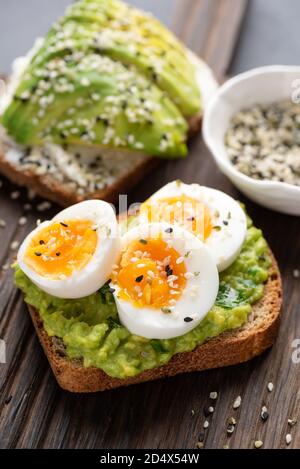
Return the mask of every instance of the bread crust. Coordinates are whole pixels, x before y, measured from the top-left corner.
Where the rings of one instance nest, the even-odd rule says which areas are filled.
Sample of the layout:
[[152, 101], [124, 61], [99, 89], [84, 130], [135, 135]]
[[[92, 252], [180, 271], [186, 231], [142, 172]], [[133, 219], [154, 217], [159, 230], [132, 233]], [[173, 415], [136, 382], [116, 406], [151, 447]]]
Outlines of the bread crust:
[[172, 376], [183, 373], [223, 367], [240, 363], [247, 361], [260, 354], [273, 345], [279, 328], [282, 299], [282, 286], [280, 273], [275, 259], [272, 254], [272, 264], [268, 281], [265, 286], [263, 298], [253, 306], [252, 312], [248, 321], [244, 326], [238, 329], [225, 332], [217, 337], [207, 341], [191, 352], [176, 354], [166, 365], [153, 369], [145, 371], [134, 377], [123, 379], [112, 378], [100, 369], [92, 367], [88, 368], [83, 367], [80, 361], [68, 359], [64, 356], [54, 340], [47, 335], [38, 311], [28, 304], [31, 317], [40, 341], [59, 385], [65, 390], [78, 393], [86, 393], [102, 391], [119, 387]]
[[[81, 195], [69, 189], [50, 175], [38, 175], [30, 170], [21, 168], [7, 160], [3, 151], [1, 153], [1, 141], [0, 143], [0, 172], [17, 185], [27, 187], [32, 190], [38, 195], [64, 207], [72, 205], [87, 199], [100, 199], [112, 203], [117, 201], [119, 194], [126, 194], [132, 189], [134, 185], [139, 183], [143, 177], [156, 167], [162, 160], [159, 158], [145, 155], [144, 159], [112, 184], [100, 190], [85, 195]], [[198, 114], [189, 120], [189, 137], [193, 136], [201, 129], [202, 115]], [[131, 154], [128, 154], [129, 159]]]

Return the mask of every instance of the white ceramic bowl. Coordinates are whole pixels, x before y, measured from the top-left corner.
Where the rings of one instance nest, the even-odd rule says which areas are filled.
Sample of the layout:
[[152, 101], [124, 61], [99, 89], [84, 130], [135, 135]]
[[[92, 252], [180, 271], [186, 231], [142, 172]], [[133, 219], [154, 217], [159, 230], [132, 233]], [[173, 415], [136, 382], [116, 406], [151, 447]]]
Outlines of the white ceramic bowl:
[[255, 180], [239, 172], [229, 160], [225, 144], [225, 135], [229, 127], [231, 118], [239, 111], [255, 104], [269, 104], [273, 102], [291, 99], [297, 84], [299, 90], [300, 66], [268, 66], [255, 69], [237, 76], [224, 84], [218, 91], [210, 103], [204, 115], [203, 131], [204, 139], [221, 171], [226, 175], [239, 190], [252, 200], [264, 206], [283, 213], [300, 216], [300, 187], [280, 182]]

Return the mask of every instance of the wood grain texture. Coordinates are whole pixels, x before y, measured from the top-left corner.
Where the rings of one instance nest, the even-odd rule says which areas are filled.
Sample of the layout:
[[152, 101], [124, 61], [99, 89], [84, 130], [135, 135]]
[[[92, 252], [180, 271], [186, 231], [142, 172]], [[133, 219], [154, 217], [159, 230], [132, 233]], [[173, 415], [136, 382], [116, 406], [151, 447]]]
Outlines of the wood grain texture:
[[[294, 436], [290, 448], [300, 447], [300, 366], [292, 363], [292, 341], [300, 336], [299, 305], [300, 281], [292, 277], [292, 270], [300, 267], [299, 219], [274, 213], [254, 205], [239, 194], [218, 170], [199, 136], [191, 142], [190, 155], [186, 161], [164, 163], [130, 194], [130, 202], [141, 201], [167, 182], [177, 178], [212, 186], [225, 191], [246, 203], [249, 212], [256, 224], [262, 228], [279, 262], [283, 275], [285, 300], [279, 337], [274, 347], [262, 356], [246, 364], [225, 369], [190, 374], [93, 395], [71, 395], [59, 389], [43, 354], [21, 296], [13, 285], [11, 271], [0, 271], [0, 338], [7, 342], [7, 364], [0, 364], [0, 447], [12, 448], [194, 448], [203, 430], [203, 407], [209, 403], [209, 391], [219, 391], [218, 400], [214, 402], [215, 411], [209, 419], [210, 425], [204, 436], [204, 448], [221, 448], [226, 443], [232, 448], [252, 448], [254, 440], [262, 439], [265, 448], [286, 448], [285, 435], [289, 432]], [[219, 74], [225, 74], [233, 50], [237, 32], [243, 11], [243, 0], [178, 0], [174, 13], [174, 29], [195, 51], [203, 55]], [[11, 200], [10, 194], [15, 188], [4, 179], [0, 193], [0, 218], [7, 220], [6, 228], [0, 231], [0, 267], [13, 259], [14, 254], [10, 249], [11, 240], [22, 240], [37, 218], [45, 219], [53, 214], [57, 208], [43, 213], [32, 210], [24, 227], [18, 226], [18, 219], [24, 212], [23, 205], [27, 199], [26, 192], [22, 190], [18, 200]], [[236, 430], [229, 439], [226, 433], [226, 419], [232, 416], [237, 420]], [[268, 408], [270, 417], [264, 424], [260, 418], [261, 408], [265, 403]], [[231, 407], [238, 394], [242, 397], [241, 407], [236, 411]], [[299, 424], [290, 430], [287, 419], [299, 417]], [[268, 392], [266, 384], [271, 381], [275, 384], [273, 393]]]

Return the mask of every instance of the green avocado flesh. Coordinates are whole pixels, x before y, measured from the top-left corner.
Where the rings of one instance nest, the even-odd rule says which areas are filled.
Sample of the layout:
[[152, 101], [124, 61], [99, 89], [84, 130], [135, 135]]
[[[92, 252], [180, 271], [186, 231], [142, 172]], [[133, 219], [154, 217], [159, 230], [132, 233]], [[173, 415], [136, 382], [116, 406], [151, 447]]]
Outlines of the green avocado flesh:
[[31, 60], [21, 79], [12, 101], [2, 116], [2, 123], [9, 133], [18, 143], [31, 146], [52, 142], [58, 144], [83, 145], [109, 147], [138, 151], [163, 157], [184, 157], [187, 152], [186, 142], [188, 129], [187, 118], [201, 112], [201, 100], [196, 69], [184, 47], [166, 28], [153, 18], [118, 0], [82, 0], [70, 6], [65, 15], [53, 26], [39, 50]]
[[208, 339], [217, 336], [223, 332], [242, 326], [247, 320], [253, 304], [263, 297], [264, 285], [268, 278], [271, 261], [268, 247], [261, 231], [255, 228], [249, 219], [247, 236], [240, 254], [236, 261], [220, 275], [220, 288], [214, 307], [195, 329], [183, 336], [168, 340], [150, 340], [133, 335], [119, 323], [117, 311], [113, 297], [107, 284], [98, 292], [88, 297], [77, 300], [64, 300], [53, 297], [38, 289], [16, 265], [15, 277], [16, 285], [25, 293], [25, 301], [37, 309], [43, 321], [45, 329], [49, 336], [61, 338], [66, 348], [66, 354], [71, 359], [82, 359], [84, 367], [98, 367], [111, 377], [124, 378], [135, 376], [145, 370], [155, 368], [167, 363], [174, 354], [191, 351]]

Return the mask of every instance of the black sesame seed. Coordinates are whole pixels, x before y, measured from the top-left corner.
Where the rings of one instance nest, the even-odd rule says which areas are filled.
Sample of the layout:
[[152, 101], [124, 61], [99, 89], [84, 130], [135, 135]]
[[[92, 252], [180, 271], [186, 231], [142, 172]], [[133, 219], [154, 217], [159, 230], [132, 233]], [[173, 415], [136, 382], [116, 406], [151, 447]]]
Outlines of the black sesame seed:
[[38, 258], [39, 257], [43, 254], [40, 252], [35, 252], [35, 254]]
[[59, 223], [64, 227], [68, 227], [68, 225], [66, 223], [62, 222]]
[[194, 216], [190, 216], [192, 217], [187, 218], [187, 221], [195, 221], [195, 217]]
[[169, 276], [173, 275], [173, 269], [171, 269], [170, 265], [167, 265], [165, 269], [167, 276]]
[[264, 420], [264, 422], [268, 420], [269, 414], [267, 411], [263, 411], [261, 414], [261, 418], [263, 422]]
[[223, 220], [223, 224], [226, 226], [230, 225], [229, 224], [229, 222], [225, 220]]
[[58, 257], [62, 254], [60, 252], [56, 252], [56, 256]]
[[185, 317], [184, 320], [184, 322], [189, 323], [193, 321], [194, 320], [190, 317]]
[[165, 231], [166, 233], [171, 234], [173, 232], [173, 228], [169, 227], [171, 228], [167, 228]]
[[40, 245], [44, 245], [45, 243], [45, 241], [44, 240], [40, 240], [39, 243]]
[[140, 239], [139, 242], [144, 245], [147, 245], [148, 241], [144, 239]]
[[143, 280], [144, 276], [143, 275], [141, 275], [139, 276], [134, 280], [138, 283], [139, 283]]

